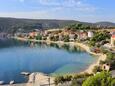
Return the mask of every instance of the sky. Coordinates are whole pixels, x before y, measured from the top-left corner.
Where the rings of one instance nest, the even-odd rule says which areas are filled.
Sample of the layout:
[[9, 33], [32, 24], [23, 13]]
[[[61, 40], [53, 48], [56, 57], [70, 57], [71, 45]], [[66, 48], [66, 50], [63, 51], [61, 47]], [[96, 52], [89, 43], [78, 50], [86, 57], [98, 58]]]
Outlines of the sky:
[[55, 19], [72, 20], [76, 20], [86, 22], [93, 22], [106, 21], [115, 22], [115, 0], [0, 0], [0, 17], [8, 17], [21, 18], [38, 19]]

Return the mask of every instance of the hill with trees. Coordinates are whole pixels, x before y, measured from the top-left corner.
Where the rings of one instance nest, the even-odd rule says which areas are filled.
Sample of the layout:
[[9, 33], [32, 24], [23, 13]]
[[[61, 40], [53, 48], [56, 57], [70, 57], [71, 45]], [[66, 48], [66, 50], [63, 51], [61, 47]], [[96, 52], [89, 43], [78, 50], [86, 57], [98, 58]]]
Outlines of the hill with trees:
[[[96, 26], [102, 24], [101, 22], [99, 23], [93, 23], [83, 22], [71, 20], [59, 20], [53, 19], [55, 20], [45, 19], [25, 19], [11, 18], [0, 18], [0, 32], [9, 32], [24, 31], [22, 32], [27, 31], [29, 31], [35, 29], [43, 29], [41, 30], [45, 29], [60, 28], [62, 28], [68, 25], [81, 23], [82, 24], [92, 26]], [[106, 24], [104, 23], [105, 26], [110, 24], [111, 27], [111, 23], [107, 23], [106, 21]], [[115, 25], [114, 23], [113, 23], [112, 24], [114, 27]]]

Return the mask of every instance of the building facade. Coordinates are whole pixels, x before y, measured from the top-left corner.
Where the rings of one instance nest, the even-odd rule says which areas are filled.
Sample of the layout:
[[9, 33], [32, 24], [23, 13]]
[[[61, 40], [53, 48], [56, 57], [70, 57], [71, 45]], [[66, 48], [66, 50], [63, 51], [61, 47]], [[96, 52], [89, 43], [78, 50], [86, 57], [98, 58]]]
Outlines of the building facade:
[[111, 46], [114, 47], [115, 47], [115, 32], [113, 32], [111, 38]]

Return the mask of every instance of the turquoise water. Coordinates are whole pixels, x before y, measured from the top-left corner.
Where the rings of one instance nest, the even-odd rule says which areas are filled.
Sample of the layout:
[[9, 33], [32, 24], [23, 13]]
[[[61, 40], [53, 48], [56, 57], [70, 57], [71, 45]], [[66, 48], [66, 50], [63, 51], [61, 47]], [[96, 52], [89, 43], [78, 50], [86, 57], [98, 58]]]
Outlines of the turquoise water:
[[59, 45], [53, 44], [48, 45], [44, 43], [37, 43], [23, 42], [11, 40], [3, 40], [5, 41], [0, 41], [0, 80], [2, 80], [6, 82], [7, 83], [9, 83], [9, 81], [13, 80], [18, 83], [23, 82], [27, 81], [26, 80], [24, 76], [20, 75], [21, 72], [42, 72], [48, 74], [58, 74], [73, 73], [82, 71], [85, 69], [92, 63], [97, 59], [93, 57], [84, 51], [82, 50], [78, 47], [67, 45], [57, 46]]

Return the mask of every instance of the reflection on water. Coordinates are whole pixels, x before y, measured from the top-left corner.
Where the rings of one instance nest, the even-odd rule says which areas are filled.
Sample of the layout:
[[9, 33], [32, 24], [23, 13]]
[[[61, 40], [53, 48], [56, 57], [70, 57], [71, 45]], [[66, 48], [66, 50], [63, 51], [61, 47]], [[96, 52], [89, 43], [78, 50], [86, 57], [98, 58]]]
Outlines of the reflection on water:
[[73, 52], [77, 53], [80, 53], [82, 50], [82, 52], [85, 50], [77, 46], [74, 46], [74, 44], [59, 44], [53, 43], [39, 42], [27, 42], [15, 40], [3, 40], [5, 41], [1, 40], [0, 41], [0, 48], [6, 48], [4, 47], [8, 48], [6, 47], [20, 46], [24, 46], [22, 45], [27, 46], [32, 48], [35, 47], [44, 47], [42, 48], [49, 47], [54, 47], [58, 49], [62, 49], [68, 51], [66, 52], [70, 52], [75, 53]]
[[58, 49], [59, 49], [63, 50], [61, 49], [65, 50], [70, 53], [81, 53], [86, 51], [78, 46], [73, 45], [75, 44], [63, 44], [51, 43], [49, 44], [48, 42], [48, 44], [45, 42], [46, 43], [42, 42], [28, 42], [28, 44], [31, 48], [34, 47], [44, 47], [42, 48], [49, 47], [54, 47]]
[[19, 74], [22, 72], [42, 72], [48, 74], [59, 74], [72, 73], [79, 72], [85, 69], [86, 68], [92, 63], [96, 60], [96, 58], [92, 58], [90, 55], [80, 48], [73, 45], [53, 44], [55, 43], [51, 44], [42, 42], [37, 43], [33, 42], [26, 42], [14, 40], [3, 40], [5, 41], [0, 41], [0, 77], [0, 81], [2, 80], [6, 82], [7, 83], [12, 80], [15, 80], [15, 82], [23, 82], [27, 80], [22, 76]]

